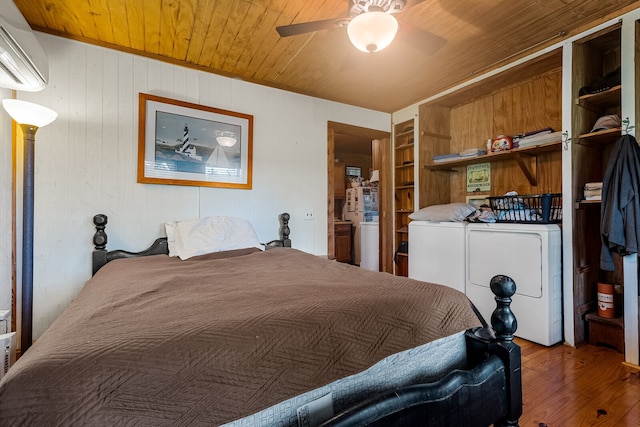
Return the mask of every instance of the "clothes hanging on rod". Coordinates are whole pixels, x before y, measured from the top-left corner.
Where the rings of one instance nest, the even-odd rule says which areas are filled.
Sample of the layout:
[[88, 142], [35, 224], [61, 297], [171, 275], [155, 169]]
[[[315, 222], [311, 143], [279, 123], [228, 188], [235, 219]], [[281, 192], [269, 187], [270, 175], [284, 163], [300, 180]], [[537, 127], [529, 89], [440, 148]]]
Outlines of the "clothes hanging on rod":
[[601, 230], [602, 248], [600, 258], [600, 268], [609, 271], [614, 271], [613, 252], [622, 256], [637, 253], [640, 239], [640, 148], [634, 136], [626, 134], [617, 140], [614, 146], [603, 178], [601, 208]]

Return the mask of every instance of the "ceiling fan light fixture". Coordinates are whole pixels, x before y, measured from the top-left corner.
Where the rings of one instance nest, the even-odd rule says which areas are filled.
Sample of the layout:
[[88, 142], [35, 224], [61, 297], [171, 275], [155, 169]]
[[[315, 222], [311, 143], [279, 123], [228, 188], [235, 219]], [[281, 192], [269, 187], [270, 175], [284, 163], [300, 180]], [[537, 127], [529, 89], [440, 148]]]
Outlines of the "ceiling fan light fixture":
[[364, 52], [376, 52], [381, 50], [388, 46], [393, 40], [398, 30], [398, 22], [392, 15], [381, 11], [364, 12], [350, 20], [347, 29], [348, 36], [353, 45], [358, 49]]

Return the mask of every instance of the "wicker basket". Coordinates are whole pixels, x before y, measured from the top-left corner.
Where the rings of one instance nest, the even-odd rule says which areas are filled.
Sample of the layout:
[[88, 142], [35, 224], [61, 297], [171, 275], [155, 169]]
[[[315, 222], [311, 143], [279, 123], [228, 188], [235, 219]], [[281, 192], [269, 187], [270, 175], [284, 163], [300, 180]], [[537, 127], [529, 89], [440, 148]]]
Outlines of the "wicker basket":
[[509, 223], [528, 223], [543, 224], [560, 223], [562, 220], [562, 193], [531, 195], [501, 196], [488, 197], [492, 211], [496, 217], [496, 222]]

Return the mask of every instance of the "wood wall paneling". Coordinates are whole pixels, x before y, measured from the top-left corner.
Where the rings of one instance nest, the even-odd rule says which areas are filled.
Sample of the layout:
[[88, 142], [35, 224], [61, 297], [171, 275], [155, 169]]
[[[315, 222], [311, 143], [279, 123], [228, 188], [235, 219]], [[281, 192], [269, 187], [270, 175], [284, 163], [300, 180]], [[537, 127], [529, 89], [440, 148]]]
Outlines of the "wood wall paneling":
[[419, 108], [419, 155], [418, 159], [419, 181], [419, 208], [430, 205], [450, 203], [451, 198], [449, 181], [450, 179], [450, 172], [442, 171], [434, 173], [426, 169], [425, 165], [431, 164], [433, 156], [450, 153], [451, 148], [450, 109], [444, 106], [423, 104]]
[[[464, 104], [458, 104], [450, 109], [450, 152], [455, 153], [470, 148], [486, 148], [487, 139], [503, 135], [513, 135], [548, 127], [557, 131], [561, 131], [561, 68], [554, 69], [497, 90]], [[551, 192], [558, 193], [562, 191], [561, 163], [563, 155], [558, 151], [532, 156], [522, 156], [522, 160], [535, 177], [538, 185], [532, 185], [515, 160], [491, 162], [491, 191], [479, 193], [485, 195], [501, 195], [509, 191], [516, 191], [520, 194], [537, 194]], [[466, 167], [461, 167], [450, 173], [435, 171], [430, 173], [448, 176], [450, 188], [450, 201], [455, 202], [463, 202], [469, 194], [466, 190]]]

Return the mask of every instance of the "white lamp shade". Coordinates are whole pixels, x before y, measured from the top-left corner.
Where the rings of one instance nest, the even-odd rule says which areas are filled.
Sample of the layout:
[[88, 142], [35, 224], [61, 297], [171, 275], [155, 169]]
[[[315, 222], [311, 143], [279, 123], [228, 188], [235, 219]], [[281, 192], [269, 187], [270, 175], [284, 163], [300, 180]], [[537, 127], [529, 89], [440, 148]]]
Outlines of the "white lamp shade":
[[47, 125], [54, 121], [57, 117], [57, 113], [49, 108], [33, 103], [21, 100], [13, 99], [4, 99], [2, 102], [3, 107], [12, 118], [19, 124], [33, 125], [39, 128]]
[[353, 45], [358, 49], [364, 52], [376, 52], [381, 50], [388, 46], [393, 40], [398, 30], [398, 22], [393, 16], [387, 13], [379, 11], [372, 11], [363, 13], [351, 19], [347, 27], [348, 36]]

